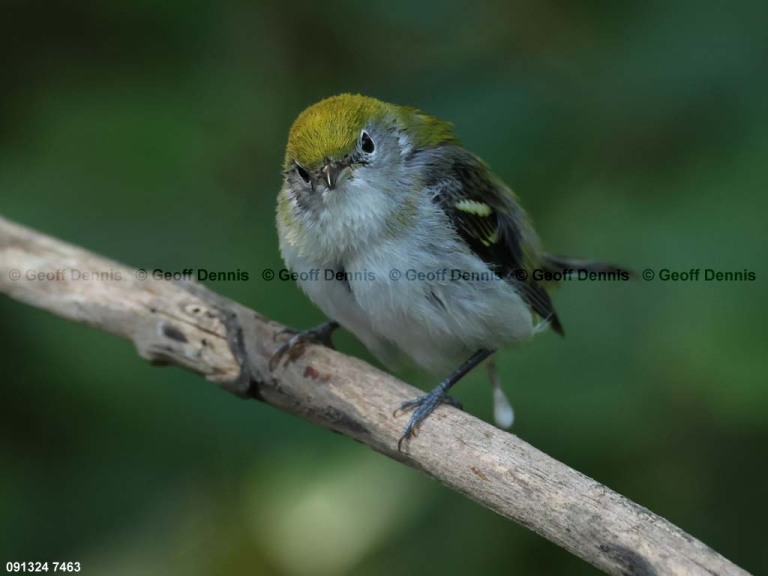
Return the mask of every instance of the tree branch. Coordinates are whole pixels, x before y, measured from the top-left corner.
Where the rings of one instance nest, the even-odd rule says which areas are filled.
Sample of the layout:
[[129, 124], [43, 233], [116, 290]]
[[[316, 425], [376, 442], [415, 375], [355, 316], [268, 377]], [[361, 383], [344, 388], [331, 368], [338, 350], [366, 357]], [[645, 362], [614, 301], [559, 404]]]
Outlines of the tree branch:
[[173, 364], [200, 374], [235, 394], [260, 400], [362, 442], [382, 454], [420, 470], [492, 510], [536, 532], [610, 574], [747, 574], [743, 570], [662, 518], [543, 453], [513, 435], [493, 427], [464, 412], [448, 406], [440, 407], [425, 423], [418, 437], [405, 444], [403, 453], [396, 450], [404, 419], [393, 417], [393, 409], [422, 392], [354, 358], [317, 346], [308, 346], [285, 360], [271, 373], [268, 367], [278, 331], [284, 327], [199, 285], [156, 280], [138, 271], [0, 218], [0, 292], [24, 302], [132, 341], [142, 357], [154, 363]]

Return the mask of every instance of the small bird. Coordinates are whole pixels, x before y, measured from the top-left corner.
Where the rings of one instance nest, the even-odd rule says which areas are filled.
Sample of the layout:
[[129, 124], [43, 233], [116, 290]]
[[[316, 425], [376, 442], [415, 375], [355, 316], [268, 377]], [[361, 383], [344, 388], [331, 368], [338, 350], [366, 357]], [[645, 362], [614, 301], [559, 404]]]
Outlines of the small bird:
[[[408, 357], [421, 367], [445, 378], [430, 392], [403, 404], [399, 410], [414, 410], [397, 445], [410, 438], [428, 415], [444, 402], [459, 404], [447, 395], [453, 385], [502, 346], [518, 344], [549, 327], [563, 335], [563, 329], [549, 296], [536, 277], [552, 278], [573, 268], [600, 274], [627, 274], [613, 265], [553, 256], [543, 251], [538, 238], [516, 196], [481, 159], [461, 146], [451, 124], [408, 106], [394, 105], [361, 95], [343, 94], [320, 101], [303, 111], [290, 128], [277, 207], [277, 227], [282, 258], [301, 288], [332, 321], [316, 329], [296, 332], [274, 353], [273, 362], [294, 346], [310, 340], [330, 345], [330, 335], [340, 325], [352, 332], [386, 366], [396, 366], [401, 357]], [[499, 385], [494, 363], [487, 365], [494, 390], [496, 422], [503, 427], [511, 426], [514, 414]]]

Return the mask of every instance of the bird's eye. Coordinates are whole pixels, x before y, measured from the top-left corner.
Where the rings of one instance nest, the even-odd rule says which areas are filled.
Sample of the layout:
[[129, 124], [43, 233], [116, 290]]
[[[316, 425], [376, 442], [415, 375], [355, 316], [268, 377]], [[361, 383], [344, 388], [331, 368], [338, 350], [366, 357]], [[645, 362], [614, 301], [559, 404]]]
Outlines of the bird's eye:
[[369, 154], [373, 153], [375, 149], [375, 146], [373, 141], [367, 132], [363, 131], [361, 135], [361, 148], [364, 153]]
[[302, 179], [305, 183], [309, 183], [310, 181], [310, 176], [308, 172], [301, 166], [297, 164], [296, 165], [296, 171], [297, 173]]

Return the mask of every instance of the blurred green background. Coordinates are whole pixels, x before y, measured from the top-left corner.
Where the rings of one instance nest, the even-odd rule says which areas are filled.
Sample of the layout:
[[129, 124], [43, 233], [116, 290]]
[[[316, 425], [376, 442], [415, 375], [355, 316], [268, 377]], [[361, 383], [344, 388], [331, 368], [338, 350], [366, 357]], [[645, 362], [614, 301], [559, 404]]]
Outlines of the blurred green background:
[[[766, 390], [766, 224], [768, 172], [768, 11], [764, 2], [669, 2], [521, 1], [365, 4], [357, 2], [4, 1], [0, 9], [0, 214], [136, 267], [249, 271], [250, 281], [208, 283], [213, 288], [291, 326], [313, 326], [323, 318], [293, 284], [261, 281], [261, 270], [281, 267], [273, 219], [287, 129], [302, 108], [328, 95], [350, 90], [417, 107], [454, 122], [460, 138], [519, 193], [550, 252], [610, 260], [641, 270], [708, 268], [756, 272], [756, 282], [568, 283], [553, 296], [568, 336], [544, 335], [528, 346], [499, 354], [499, 366], [519, 418], [513, 431], [533, 445], [660, 514], [750, 571], [768, 574], [764, 520], [768, 401]], [[367, 575], [439, 573], [592, 574], [597, 571], [539, 537], [481, 508], [427, 478], [344, 438], [258, 403], [239, 401], [196, 376], [143, 363], [127, 343], [0, 297], [0, 560], [77, 560], [88, 574], [195, 574]], [[491, 395], [482, 370], [455, 390], [469, 412], [491, 420]], [[344, 352], [371, 358], [350, 335], [336, 339]], [[435, 383], [414, 372], [399, 375], [425, 388]]]

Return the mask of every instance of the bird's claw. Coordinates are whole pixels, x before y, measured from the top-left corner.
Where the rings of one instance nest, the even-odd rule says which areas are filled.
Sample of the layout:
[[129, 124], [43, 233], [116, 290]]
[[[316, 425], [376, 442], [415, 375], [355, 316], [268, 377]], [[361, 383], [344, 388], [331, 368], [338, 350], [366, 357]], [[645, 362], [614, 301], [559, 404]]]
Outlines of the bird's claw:
[[300, 331], [290, 328], [285, 328], [281, 330], [274, 335], [274, 341], [283, 336], [289, 335], [291, 336], [277, 348], [270, 359], [269, 364], [270, 371], [274, 371], [285, 354], [296, 350], [300, 353], [302, 347], [309, 343], [320, 344], [335, 350], [331, 337], [334, 331], [339, 327], [338, 323], [331, 321], [314, 328]]
[[401, 451], [403, 442], [417, 435], [419, 426], [439, 405], [444, 403], [449, 404], [459, 409], [463, 409], [460, 401], [450, 396], [446, 395], [445, 391], [438, 388], [427, 394], [405, 402], [393, 413], [395, 417], [401, 412], [414, 409], [414, 411], [398, 442], [398, 451]]

